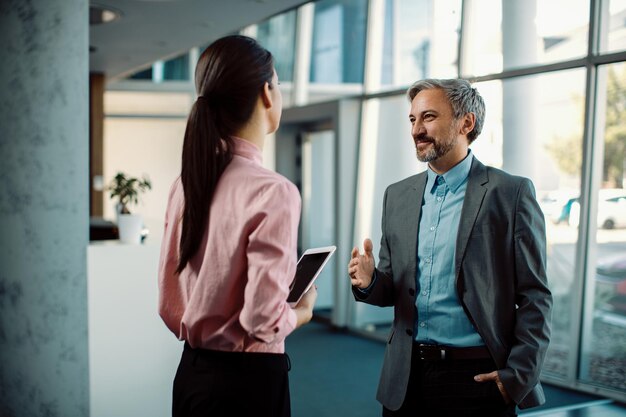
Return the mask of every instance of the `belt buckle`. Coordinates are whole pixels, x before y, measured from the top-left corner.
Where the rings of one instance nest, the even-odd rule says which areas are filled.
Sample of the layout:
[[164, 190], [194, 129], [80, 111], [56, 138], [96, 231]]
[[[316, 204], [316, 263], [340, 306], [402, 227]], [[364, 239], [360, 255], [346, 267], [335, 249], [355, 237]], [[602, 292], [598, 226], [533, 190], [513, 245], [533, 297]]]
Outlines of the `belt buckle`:
[[446, 350], [437, 346], [423, 344], [419, 344], [419, 354], [421, 360], [446, 360]]

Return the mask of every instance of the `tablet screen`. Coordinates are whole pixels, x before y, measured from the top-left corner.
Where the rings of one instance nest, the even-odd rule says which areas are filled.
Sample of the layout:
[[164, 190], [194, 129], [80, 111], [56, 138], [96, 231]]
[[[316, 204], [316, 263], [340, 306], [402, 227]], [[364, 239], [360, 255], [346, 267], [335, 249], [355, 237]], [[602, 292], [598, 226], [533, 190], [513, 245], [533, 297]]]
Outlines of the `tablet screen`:
[[325, 252], [309, 253], [305, 253], [298, 262], [296, 272], [290, 293], [286, 302], [292, 303], [296, 302], [306, 290], [308, 286], [318, 273], [328, 257], [332, 254], [331, 250]]

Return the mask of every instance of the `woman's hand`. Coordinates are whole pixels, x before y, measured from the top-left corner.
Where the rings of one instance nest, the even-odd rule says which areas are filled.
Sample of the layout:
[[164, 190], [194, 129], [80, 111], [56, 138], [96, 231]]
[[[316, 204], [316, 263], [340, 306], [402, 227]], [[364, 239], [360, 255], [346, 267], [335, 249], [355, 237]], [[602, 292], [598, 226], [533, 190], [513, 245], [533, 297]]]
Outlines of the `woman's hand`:
[[294, 308], [294, 310], [297, 316], [297, 321], [296, 328], [297, 328], [309, 322], [312, 318], [314, 305], [316, 301], [318, 293], [317, 292], [317, 286], [313, 285], [302, 297], [298, 303]]

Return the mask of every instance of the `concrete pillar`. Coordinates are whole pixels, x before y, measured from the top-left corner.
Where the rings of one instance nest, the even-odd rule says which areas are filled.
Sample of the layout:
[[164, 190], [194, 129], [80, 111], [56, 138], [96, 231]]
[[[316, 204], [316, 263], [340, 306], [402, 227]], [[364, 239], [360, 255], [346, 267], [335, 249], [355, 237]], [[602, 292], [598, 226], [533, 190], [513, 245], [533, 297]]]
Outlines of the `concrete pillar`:
[[37, 416], [64, 417], [87, 416], [89, 412], [89, 392], [87, 326], [86, 250], [88, 243], [88, 143], [88, 0], [1, 0], [0, 5], [0, 174], [0, 416], [5, 417], [26, 417]]

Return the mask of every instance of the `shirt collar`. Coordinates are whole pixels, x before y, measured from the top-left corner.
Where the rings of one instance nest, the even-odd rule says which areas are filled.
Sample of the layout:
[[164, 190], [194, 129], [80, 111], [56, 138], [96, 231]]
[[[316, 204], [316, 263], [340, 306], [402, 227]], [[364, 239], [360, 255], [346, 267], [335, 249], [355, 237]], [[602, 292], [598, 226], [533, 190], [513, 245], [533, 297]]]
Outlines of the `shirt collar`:
[[[462, 185], [469, 175], [472, 163], [473, 157], [471, 150], [468, 150], [467, 156], [460, 162], [448, 171], [442, 175], [451, 192], [455, 193], [460, 186]], [[436, 185], [435, 181], [438, 175], [429, 166], [427, 170], [427, 183], [426, 188], [432, 194]]]
[[231, 136], [233, 140], [233, 153], [240, 156], [258, 163], [261, 164], [262, 162], [262, 152], [260, 148], [256, 145], [251, 142], [239, 137]]

